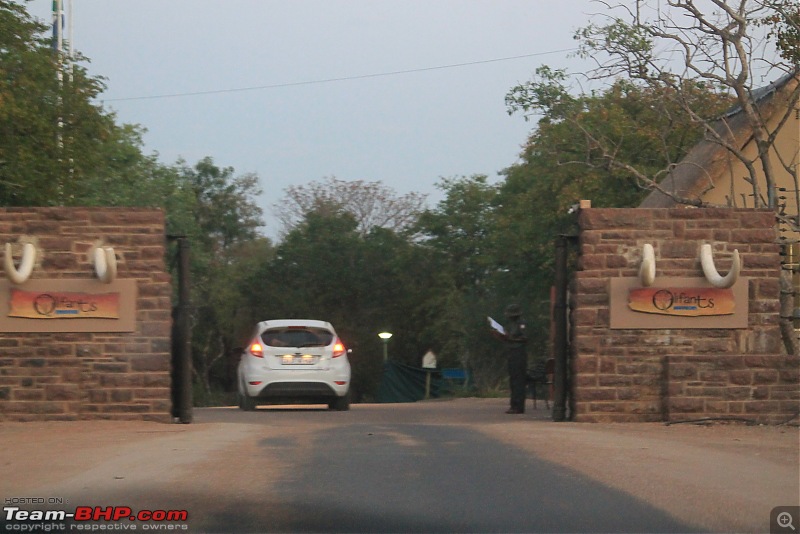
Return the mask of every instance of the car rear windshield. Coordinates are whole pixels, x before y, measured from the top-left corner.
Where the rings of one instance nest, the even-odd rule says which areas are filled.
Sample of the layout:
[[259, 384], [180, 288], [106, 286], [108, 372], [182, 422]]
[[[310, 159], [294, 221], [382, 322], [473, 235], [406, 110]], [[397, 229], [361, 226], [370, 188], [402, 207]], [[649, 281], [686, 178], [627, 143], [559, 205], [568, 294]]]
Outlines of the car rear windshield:
[[266, 330], [261, 337], [265, 345], [273, 347], [322, 347], [330, 345], [333, 339], [333, 334], [329, 331], [323, 328], [305, 327], [282, 327]]

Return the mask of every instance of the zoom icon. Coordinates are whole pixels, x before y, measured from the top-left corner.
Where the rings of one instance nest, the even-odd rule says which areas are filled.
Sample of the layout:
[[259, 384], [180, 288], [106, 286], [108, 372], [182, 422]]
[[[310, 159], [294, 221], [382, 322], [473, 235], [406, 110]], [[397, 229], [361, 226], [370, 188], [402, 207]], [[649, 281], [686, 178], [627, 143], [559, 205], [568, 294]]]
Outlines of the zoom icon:
[[770, 516], [770, 534], [782, 534], [791, 533], [798, 534], [798, 520], [800, 517], [800, 506], [780, 506], [772, 509]]

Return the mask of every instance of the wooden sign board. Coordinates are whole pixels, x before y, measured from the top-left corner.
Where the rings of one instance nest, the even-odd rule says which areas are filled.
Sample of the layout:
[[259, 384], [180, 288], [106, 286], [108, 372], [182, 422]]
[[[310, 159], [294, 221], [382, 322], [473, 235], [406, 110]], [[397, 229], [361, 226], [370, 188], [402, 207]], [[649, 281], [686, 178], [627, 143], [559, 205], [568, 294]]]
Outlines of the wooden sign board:
[[684, 328], [707, 329], [726, 329], [747, 328], [749, 303], [749, 279], [741, 278], [729, 289], [714, 288], [703, 278], [657, 278], [654, 285], [650, 287], [643, 287], [639, 278], [611, 278], [609, 286], [610, 308], [610, 329], [675, 329]]
[[0, 282], [0, 332], [131, 332], [135, 331], [137, 287], [135, 280], [116, 280], [108, 285], [93, 279], [33, 279], [21, 285], [14, 284], [3, 278]]

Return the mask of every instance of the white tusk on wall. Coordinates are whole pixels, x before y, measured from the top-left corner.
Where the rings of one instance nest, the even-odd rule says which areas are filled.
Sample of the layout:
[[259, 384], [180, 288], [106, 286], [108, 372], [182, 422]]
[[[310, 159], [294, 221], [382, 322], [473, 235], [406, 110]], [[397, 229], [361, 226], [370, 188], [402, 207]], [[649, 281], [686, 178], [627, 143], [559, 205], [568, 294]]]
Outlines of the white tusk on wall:
[[99, 280], [104, 283], [110, 283], [115, 279], [117, 272], [117, 268], [116, 257], [113, 248], [109, 247], [97, 247], [94, 251], [94, 265], [96, 274]]
[[711, 245], [707, 244], [702, 244], [700, 255], [702, 269], [706, 278], [714, 287], [723, 288], [730, 288], [738, 279], [741, 268], [741, 261], [739, 256], [738, 249], [733, 251], [732, 264], [730, 270], [726, 276], [722, 277], [717, 270], [714, 261]]
[[655, 279], [655, 275], [656, 271], [654, 250], [651, 244], [645, 244], [643, 247], [643, 251], [642, 260], [639, 271], [639, 276], [643, 286], [648, 287], [652, 285]]
[[31, 274], [35, 263], [36, 255], [36, 249], [34, 245], [30, 243], [24, 243], [19, 269], [15, 268], [12, 252], [12, 247], [10, 243], [6, 243], [5, 248], [5, 255], [4, 262], [6, 274], [11, 281], [16, 284], [22, 284], [27, 281]]

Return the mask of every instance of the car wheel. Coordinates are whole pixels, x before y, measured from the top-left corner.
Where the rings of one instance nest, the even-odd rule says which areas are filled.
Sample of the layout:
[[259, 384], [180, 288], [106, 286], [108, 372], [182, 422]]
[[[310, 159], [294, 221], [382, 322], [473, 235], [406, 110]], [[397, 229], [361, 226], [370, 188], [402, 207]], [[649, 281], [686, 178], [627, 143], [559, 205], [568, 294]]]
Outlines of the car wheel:
[[251, 397], [245, 392], [242, 392], [240, 388], [237, 393], [239, 408], [245, 411], [254, 411], [256, 408], [256, 403], [255, 398]]
[[336, 397], [333, 401], [329, 403], [329, 408], [332, 410], [341, 411], [345, 411], [349, 410], [350, 406], [350, 396], [349, 392], [341, 397]]

